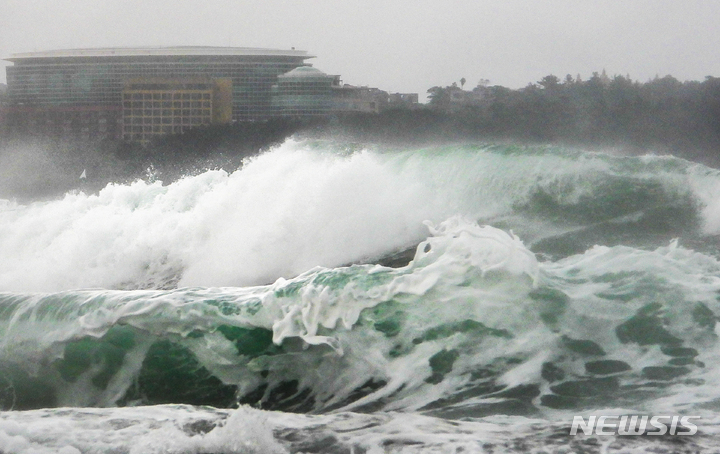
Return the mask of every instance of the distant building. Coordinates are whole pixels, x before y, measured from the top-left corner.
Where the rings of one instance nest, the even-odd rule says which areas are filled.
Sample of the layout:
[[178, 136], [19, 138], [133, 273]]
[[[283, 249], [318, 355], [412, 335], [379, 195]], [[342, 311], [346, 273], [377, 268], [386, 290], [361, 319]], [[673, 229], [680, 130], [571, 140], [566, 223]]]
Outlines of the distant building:
[[332, 94], [333, 86], [339, 82], [339, 76], [328, 75], [318, 69], [306, 66], [301, 66], [287, 73], [278, 76], [278, 83], [272, 87], [272, 94], [273, 106], [278, 115], [282, 116], [307, 117], [325, 116], [330, 113], [332, 106]]
[[357, 112], [374, 113], [379, 113], [391, 108], [416, 108], [418, 105], [418, 94], [389, 93], [385, 91], [375, 88], [363, 86], [355, 86], [347, 84], [342, 85], [338, 84], [333, 91], [333, 108], [336, 112], [343, 113]]
[[109, 138], [145, 143], [160, 135], [183, 132], [202, 125], [265, 120], [275, 117], [317, 117], [350, 112], [378, 113], [390, 108], [413, 108], [418, 106], [418, 94], [389, 93], [377, 88], [343, 85], [338, 75], [328, 75], [304, 62], [313, 57], [305, 51], [220, 47], [169, 47], [165, 48], [114, 48], [59, 50], [16, 54], [6, 59], [14, 64], [7, 68], [7, 96], [0, 97], [0, 122], [4, 116], [8, 131], [21, 135], [38, 135], [88, 140]]
[[414, 109], [419, 107], [419, 95], [416, 93], [389, 93], [388, 104], [389, 108], [403, 108]]
[[[15, 64], [6, 68], [8, 87], [7, 124], [13, 132], [80, 138], [123, 138], [127, 140], [145, 142], [155, 135], [179, 132], [198, 125], [239, 121], [256, 121], [290, 113], [310, 112], [311, 116], [329, 110], [330, 83], [323, 77], [306, 77], [316, 72], [302, 69], [307, 67], [305, 60], [313, 57], [304, 51], [247, 48], [205, 47], [173, 47], [169, 48], [119, 48], [64, 50], [16, 54], [7, 59]], [[313, 92], [299, 93], [296, 79], [302, 74], [300, 85]], [[273, 101], [274, 85], [282, 100]], [[301, 104], [294, 107], [289, 103], [292, 96]], [[301, 73], [292, 73], [297, 67]]]
[[154, 136], [173, 133], [178, 134], [201, 125], [230, 123], [232, 119], [232, 79], [166, 79], [149, 78], [127, 80], [122, 93], [123, 99], [122, 110], [123, 137], [132, 141], [147, 142]]
[[377, 88], [363, 87], [345, 84], [336, 88], [333, 92], [334, 110], [340, 112], [357, 112], [378, 113], [386, 108], [388, 101], [388, 93]]

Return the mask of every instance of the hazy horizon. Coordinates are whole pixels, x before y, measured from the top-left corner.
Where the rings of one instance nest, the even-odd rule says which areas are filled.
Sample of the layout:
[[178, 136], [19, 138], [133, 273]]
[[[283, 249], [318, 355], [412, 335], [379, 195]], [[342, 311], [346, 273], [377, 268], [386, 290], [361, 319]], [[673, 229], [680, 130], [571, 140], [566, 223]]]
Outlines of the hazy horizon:
[[[519, 0], [501, 1], [454, 1], [382, 2], [377, 0], [334, 2], [327, 0], [295, 2], [281, 0], [232, 2], [225, 0], [181, 1], [171, 4], [110, 0], [101, 4], [87, 0], [36, 1], [2, 0], [4, 14], [0, 19], [0, 58], [6, 58], [15, 53], [72, 48], [154, 46], [219, 46], [300, 49], [318, 57], [307, 61], [324, 72], [340, 75], [345, 83], [372, 86], [395, 92], [418, 92], [423, 100], [427, 89], [435, 85], [446, 86], [465, 78], [469, 88], [486, 78], [491, 84], [519, 88], [550, 74], [563, 78], [567, 74], [588, 78], [594, 71], [626, 75], [640, 82], [669, 74], [681, 80], [703, 80], [707, 75], [720, 75], [720, 61], [715, 55], [720, 43], [720, 31], [714, 22], [720, 13], [720, 2], [655, 0], [617, 1], [584, 1], [552, 0], [529, 5]], [[4, 67], [11, 63], [2, 61], [0, 83], [7, 83]]]

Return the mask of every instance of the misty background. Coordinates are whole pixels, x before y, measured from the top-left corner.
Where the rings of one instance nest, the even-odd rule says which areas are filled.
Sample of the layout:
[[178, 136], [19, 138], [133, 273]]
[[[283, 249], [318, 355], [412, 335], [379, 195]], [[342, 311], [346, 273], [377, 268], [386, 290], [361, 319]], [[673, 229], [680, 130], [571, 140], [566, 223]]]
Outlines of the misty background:
[[[524, 0], [434, 0], [398, 1], [374, 0], [242, 0], [180, 0], [172, 2], [137, 0], [0, 0], [0, 58], [16, 53], [67, 48], [196, 45], [303, 49], [318, 57], [309, 61], [328, 74], [340, 74], [346, 83], [372, 86], [395, 92], [417, 92], [425, 101], [427, 88], [446, 85], [465, 77], [472, 88], [483, 78], [494, 84], [518, 89], [549, 74], [589, 77], [595, 71], [606, 70], [609, 75], [622, 74], [641, 81], [670, 74], [682, 82], [720, 74], [717, 50], [720, 46], [720, 2], [700, 0], [550, 0], [531, 2]], [[0, 69], [0, 83], [5, 83], [5, 71]]]
[[[697, 0], [679, 2], [672, 0], [551, 0], [536, 2], [517, 0], [390, 1], [368, 0], [249, 1], [207, 0], [180, 0], [175, 2], [62, 0], [0, 0], [0, 58], [17, 53], [73, 48], [151, 46], [224, 46], [302, 49], [317, 57], [308, 61], [328, 74], [339, 74], [347, 84], [374, 86], [386, 91], [418, 93], [429, 108], [422, 111], [348, 116], [333, 124], [278, 121], [261, 126], [236, 125], [225, 128], [208, 128], [178, 137], [162, 138], [145, 147], [119, 143], [81, 144], [36, 138], [31, 141], [0, 140], [0, 197], [31, 199], [55, 196], [71, 189], [96, 191], [109, 182], [127, 182], [139, 177], [168, 181], [209, 168], [236, 169], [244, 159], [297, 133], [399, 144], [434, 141], [495, 140], [587, 146], [594, 150], [622, 149], [624, 153], [668, 152], [716, 167], [720, 164], [720, 80], [706, 76], [720, 76], [720, 26], [720, 2]], [[448, 93], [461, 83], [466, 91], [484, 81], [483, 103], [458, 110], [447, 106]], [[6, 61], [1, 61], [0, 83], [6, 83]], [[88, 179], [77, 178], [87, 168]]]

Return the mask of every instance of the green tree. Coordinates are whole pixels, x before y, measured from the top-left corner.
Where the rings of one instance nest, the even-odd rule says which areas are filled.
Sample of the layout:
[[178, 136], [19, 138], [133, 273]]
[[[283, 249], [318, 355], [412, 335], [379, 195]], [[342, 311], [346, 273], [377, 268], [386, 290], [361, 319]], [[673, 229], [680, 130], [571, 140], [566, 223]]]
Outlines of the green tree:
[[435, 86], [427, 90], [429, 101], [430, 107], [436, 109], [441, 110], [445, 110], [449, 109], [450, 103], [450, 96], [449, 89], [446, 87]]
[[549, 90], [553, 90], [557, 89], [560, 85], [560, 79], [553, 75], [549, 75], [542, 78], [538, 83], [544, 89]]

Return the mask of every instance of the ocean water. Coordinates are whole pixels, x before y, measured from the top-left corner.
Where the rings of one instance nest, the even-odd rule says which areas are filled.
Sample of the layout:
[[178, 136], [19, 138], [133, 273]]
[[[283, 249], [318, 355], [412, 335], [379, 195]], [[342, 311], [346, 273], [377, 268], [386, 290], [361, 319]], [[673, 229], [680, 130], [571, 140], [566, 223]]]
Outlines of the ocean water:
[[[109, 185], [97, 193], [72, 192], [54, 200], [23, 203], [0, 199], [0, 453], [503, 453], [720, 452], [720, 347], [717, 324], [720, 308], [720, 171], [670, 156], [634, 156], [546, 146], [454, 145], [398, 150], [338, 142], [291, 140], [250, 160], [235, 172], [209, 171], [168, 184], [152, 180]], [[697, 435], [687, 436], [568, 435], [574, 415], [696, 415]]]

